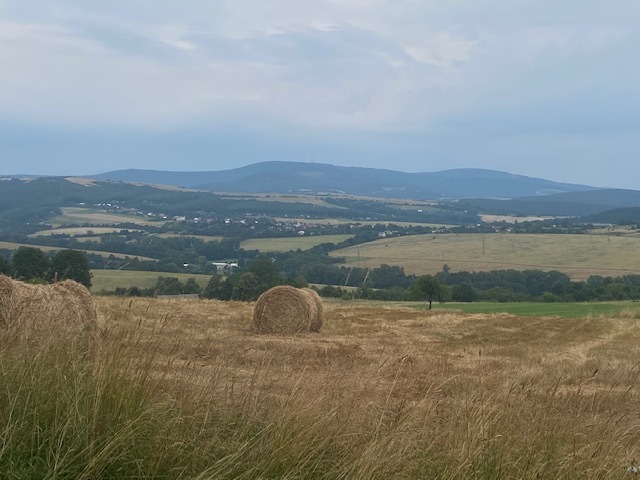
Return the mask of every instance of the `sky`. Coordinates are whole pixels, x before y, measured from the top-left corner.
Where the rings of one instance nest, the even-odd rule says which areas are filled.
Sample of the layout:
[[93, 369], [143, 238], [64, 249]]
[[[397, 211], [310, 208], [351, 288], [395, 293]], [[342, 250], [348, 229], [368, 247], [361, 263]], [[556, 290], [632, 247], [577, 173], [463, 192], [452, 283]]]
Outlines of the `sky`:
[[564, 182], [640, 190], [639, 142], [640, 138], [640, 2], [634, 0], [310, 0], [0, 0], [0, 174], [85, 175], [129, 168], [181, 171], [222, 170], [269, 160], [299, 161], [393, 169], [408, 172], [430, 172], [456, 168], [484, 168]]

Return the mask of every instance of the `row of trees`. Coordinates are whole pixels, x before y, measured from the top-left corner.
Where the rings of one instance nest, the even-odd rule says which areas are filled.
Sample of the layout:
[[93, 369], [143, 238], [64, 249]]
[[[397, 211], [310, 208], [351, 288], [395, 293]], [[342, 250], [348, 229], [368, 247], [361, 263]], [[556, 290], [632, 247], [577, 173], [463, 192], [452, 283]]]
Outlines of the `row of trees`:
[[43, 283], [59, 280], [69, 279], [74, 280], [84, 285], [88, 288], [92, 285], [88, 259], [84, 252], [73, 250], [59, 250], [49, 258], [41, 249], [30, 247], [19, 247], [9, 260], [0, 256], [0, 273], [25, 281]]

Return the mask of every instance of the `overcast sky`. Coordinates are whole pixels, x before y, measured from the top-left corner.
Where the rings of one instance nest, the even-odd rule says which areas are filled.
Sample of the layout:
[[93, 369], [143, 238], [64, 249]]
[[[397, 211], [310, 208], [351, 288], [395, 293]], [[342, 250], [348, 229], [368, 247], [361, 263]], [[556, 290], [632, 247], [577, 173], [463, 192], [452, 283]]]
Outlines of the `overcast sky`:
[[394, 169], [409, 172], [465, 168], [485, 168], [573, 183], [640, 189], [640, 94], [640, 4], [639, 0], [231, 0], [0, 0], [0, 174], [91, 174], [126, 168], [190, 171], [226, 169], [268, 160], [300, 161]]

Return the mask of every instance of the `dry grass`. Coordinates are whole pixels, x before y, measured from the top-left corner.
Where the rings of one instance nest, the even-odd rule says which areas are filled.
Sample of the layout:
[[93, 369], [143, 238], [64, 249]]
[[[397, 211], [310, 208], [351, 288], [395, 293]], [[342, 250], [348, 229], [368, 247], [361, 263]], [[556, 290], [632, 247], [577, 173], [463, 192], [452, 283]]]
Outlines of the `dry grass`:
[[[298, 428], [316, 442], [330, 442], [332, 451], [344, 452], [344, 463], [337, 462], [346, 478], [621, 478], [627, 465], [640, 458], [640, 408], [638, 391], [640, 330], [637, 312], [629, 311], [621, 318], [560, 319], [554, 318], [521, 318], [505, 315], [468, 315], [335, 302], [325, 304], [324, 334], [270, 335], [253, 335], [251, 303], [204, 301], [195, 304], [146, 299], [126, 300], [99, 298], [101, 326], [108, 332], [141, 330], [140, 341], [120, 335], [107, 335], [108, 341], [116, 341], [133, 356], [150, 349], [157, 352], [156, 366], [168, 393], [187, 398], [206, 387], [209, 401], [238, 405], [271, 418], [274, 426]], [[296, 459], [299, 438], [280, 438], [279, 454]], [[246, 451], [238, 455], [237, 461], [261, 462]], [[254, 478], [273, 478], [253, 471]]]
[[499, 269], [534, 269], [563, 271], [575, 280], [583, 280], [592, 275], [615, 276], [640, 273], [640, 238], [631, 236], [615, 236], [548, 234], [469, 234], [415, 235], [383, 239], [334, 251], [330, 255], [347, 258], [347, 265], [375, 267], [383, 263], [402, 266], [407, 274], [436, 274], [445, 263], [454, 271], [487, 271]]

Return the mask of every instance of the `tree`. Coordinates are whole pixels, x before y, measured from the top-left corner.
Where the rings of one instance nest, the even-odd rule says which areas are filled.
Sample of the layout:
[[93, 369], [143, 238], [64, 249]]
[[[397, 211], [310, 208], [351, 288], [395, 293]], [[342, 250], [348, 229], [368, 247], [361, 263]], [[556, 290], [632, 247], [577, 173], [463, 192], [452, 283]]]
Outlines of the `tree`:
[[13, 256], [12, 261], [13, 272], [16, 278], [29, 281], [38, 280], [44, 280], [47, 278], [50, 266], [49, 260], [46, 256], [40, 249], [31, 247], [19, 247]]
[[231, 299], [232, 291], [233, 288], [232, 283], [229, 279], [225, 279], [220, 275], [215, 274], [211, 277], [207, 285], [204, 290], [203, 297], [208, 299], [229, 300]]
[[182, 288], [182, 293], [187, 294], [199, 294], [202, 290], [200, 286], [196, 282], [195, 278], [191, 277], [186, 280]]
[[232, 299], [237, 300], [248, 301], [255, 300], [259, 295], [259, 285], [255, 275], [251, 272], [246, 272], [238, 277], [238, 279], [233, 289]]
[[464, 283], [459, 285], [454, 285], [452, 288], [452, 293], [451, 297], [453, 301], [462, 302], [474, 302], [478, 300], [478, 295], [474, 288], [468, 283]]
[[182, 284], [177, 277], [167, 277], [159, 276], [156, 281], [156, 283], [152, 290], [155, 295], [178, 295], [182, 293]]
[[418, 299], [423, 299], [428, 301], [430, 311], [432, 308], [432, 302], [435, 300], [441, 301], [444, 297], [444, 291], [441, 284], [436, 279], [436, 278], [430, 275], [425, 275], [418, 278], [411, 286], [411, 297]]
[[271, 260], [267, 258], [259, 258], [252, 261], [248, 268], [248, 272], [253, 275], [257, 285], [257, 291], [261, 293], [277, 285], [283, 284], [284, 280], [281, 276], [277, 268]]
[[88, 288], [92, 286], [91, 275], [87, 255], [83, 252], [75, 250], [60, 250], [54, 256], [51, 262], [50, 275], [52, 279], [57, 276], [58, 281], [68, 279], [73, 280], [82, 284]]
[[0, 256], [0, 274], [3, 274], [9, 276], [11, 275], [12, 271], [11, 263], [4, 258], [4, 257]]

